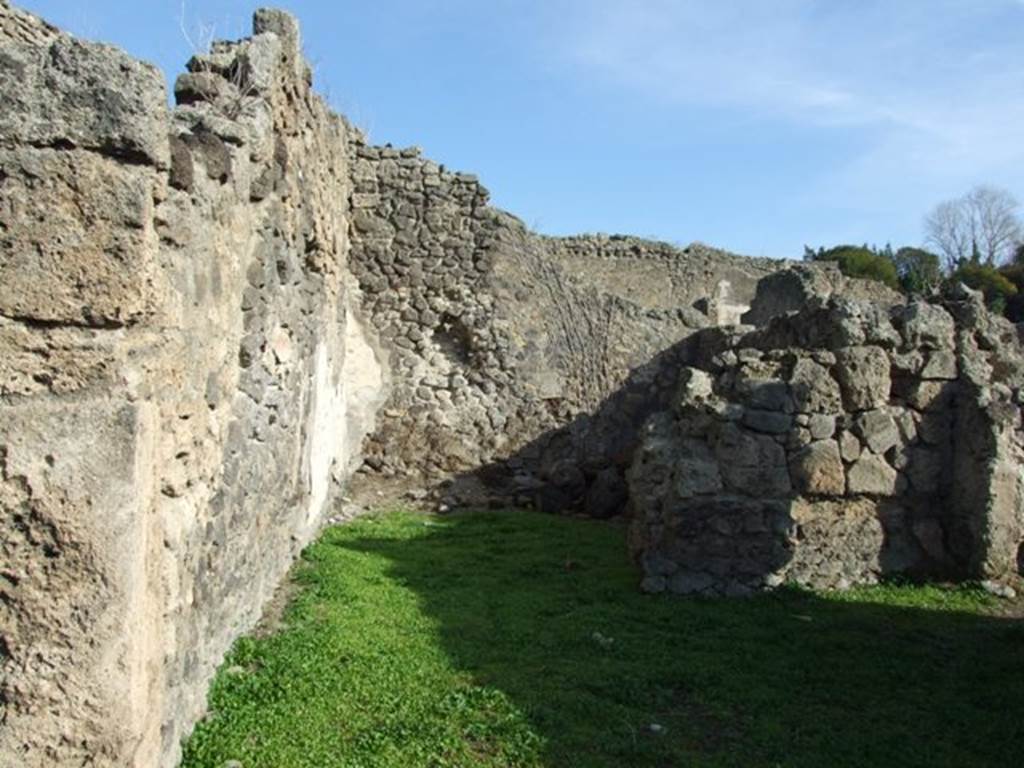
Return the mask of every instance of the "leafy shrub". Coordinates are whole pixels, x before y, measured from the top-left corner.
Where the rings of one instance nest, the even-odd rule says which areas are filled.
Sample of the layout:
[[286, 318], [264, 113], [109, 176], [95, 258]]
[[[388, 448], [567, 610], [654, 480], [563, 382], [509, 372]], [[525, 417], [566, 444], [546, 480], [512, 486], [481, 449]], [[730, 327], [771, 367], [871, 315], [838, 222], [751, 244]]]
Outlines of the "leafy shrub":
[[845, 276], [875, 280], [883, 283], [894, 289], [899, 290], [901, 286], [896, 266], [892, 259], [885, 254], [865, 246], [840, 245], [829, 249], [820, 248], [816, 251], [809, 248], [805, 249], [805, 260], [835, 262]]
[[1002, 313], [1008, 309], [1011, 299], [1018, 294], [1018, 287], [1005, 275], [997, 268], [979, 263], [965, 263], [949, 276], [951, 281], [963, 283], [970, 287], [983, 293], [987, 304], [992, 311]]
[[1017, 290], [1016, 294], [1006, 299], [1004, 314], [1008, 319], [1015, 323], [1024, 322], [1024, 262], [1016, 262], [999, 269], [1001, 275], [1011, 282]]

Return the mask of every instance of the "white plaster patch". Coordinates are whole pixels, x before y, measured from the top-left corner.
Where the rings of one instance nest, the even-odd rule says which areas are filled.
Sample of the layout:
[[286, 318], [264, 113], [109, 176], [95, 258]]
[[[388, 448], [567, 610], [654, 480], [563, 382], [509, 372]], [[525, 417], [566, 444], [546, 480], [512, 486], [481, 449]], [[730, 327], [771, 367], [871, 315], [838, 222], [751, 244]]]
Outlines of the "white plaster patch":
[[328, 499], [332, 480], [342, 483], [355, 468], [360, 458], [363, 438], [374, 429], [376, 412], [385, 399], [384, 373], [374, 349], [368, 343], [364, 330], [350, 309], [346, 309], [346, 321], [340, 376], [336, 375], [326, 346], [323, 342], [317, 348], [313, 387], [313, 404], [308, 432], [310, 438], [308, 458], [310, 493], [307, 524], [313, 525], [320, 516]]

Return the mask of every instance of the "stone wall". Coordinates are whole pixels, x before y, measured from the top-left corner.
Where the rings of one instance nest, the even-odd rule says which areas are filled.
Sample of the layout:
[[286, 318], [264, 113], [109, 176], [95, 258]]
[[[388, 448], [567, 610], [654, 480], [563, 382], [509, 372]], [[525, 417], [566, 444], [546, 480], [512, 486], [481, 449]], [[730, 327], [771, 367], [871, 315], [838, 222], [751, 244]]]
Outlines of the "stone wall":
[[445, 503], [475, 502], [534, 504], [548, 510], [582, 509], [593, 514], [620, 513], [624, 476], [640, 425], [671, 391], [673, 378], [661, 371], [673, 361], [669, 350], [701, 328], [737, 323], [752, 311], [763, 319], [790, 308], [791, 294], [822, 296], [859, 293], [897, 301], [889, 290], [842, 277], [832, 265], [804, 266], [784, 288], [759, 290], [760, 281], [791, 264], [774, 260], [745, 258], [697, 244], [685, 248], [623, 236], [542, 237], [528, 231], [519, 220], [488, 205], [488, 192], [473, 175], [452, 172], [422, 156], [417, 148], [382, 147], [351, 141], [352, 270], [363, 290], [363, 308], [390, 353], [395, 382], [378, 430], [366, 446], [369, 469], [378, 477], [416, 478], [415, 485], [446, 483]]
[[[1018, 365], [1007, 329], [971, 300], [907, 308], [877, 285], [844, 279], [831, 265], [798, 266], [621, 236], [543, 237], [489, 203], [476, 177], [449, 171], [412, 149], [372, 146], [313, 94], [295, 19], [274, 10], [255, 13], [253, 36], [195, 56], [175, 84], [172, 110], [159, 72], [109, 46], [78, 41], [0, 0], [0, 707], [0, 763], [29, 766], [170, 766], [203, 707], [207, 682], [233, 639], [252, 627], [295, 556], [321, 525], [354, 469], [371, 478], [442, 487], [447, 501], [509, 502], [607, 517], [627, 504], [626, 470], [631, 464], [635, 533], [652, 588], [744, 590], [791, 576], [817, 585], [869, 579], [889, 568], [989, 574], [1015, 567], [1020, 536]], [[875, 309], [819, 303], [827, 297], [872, 298]], [[678, 371], [693, 367], [685, 400], [676, 403]], [[814, 313], [771, 321], [809, 303]], [[741, 336], [738, 321], [765, 327]]]
[[348, 274], [348, 128], [312, 94], [294, 20], [278, 12], [257, 12], [253, 38], [195, 57], [175, 87], [179, 107], [169, 111], [161, 73], [107, 46], [78, 41], [1, 2], [0, 7], [0, 565], [0, 765], [174, 766], [181, 738], [204, 709], [206, 684], [233, 638], [252, 627], [296, 554], [318, 529], [344, 479], [359, 461], [359, 445], [384, 394], [382, 368], [361, 323]]
[[1021, 411], [1024, 363], [1015, 327], [987, 313], [980, 297], [962, 291], [958, 296], [933, 303], [918, 301], [887, 310], [878, 304], [833, 299], [775, 319], [763, 329], [744, 334], [720, 330], [704, 332], [688, 346], [673, 407], [650, 418], [629, 474], [633, 548], [645, 572], [644, 589], [655, 592], [744, 594], [790, 582], [824, 589], [874, 582], [886, 575], [1004, 578], [1018, 571], [1024, 534]]

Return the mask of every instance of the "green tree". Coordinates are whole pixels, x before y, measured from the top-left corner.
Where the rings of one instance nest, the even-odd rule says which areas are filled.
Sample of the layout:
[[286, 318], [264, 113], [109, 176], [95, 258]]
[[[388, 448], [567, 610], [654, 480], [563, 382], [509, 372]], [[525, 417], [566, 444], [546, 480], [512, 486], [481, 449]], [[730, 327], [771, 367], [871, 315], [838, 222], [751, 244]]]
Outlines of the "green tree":
[[938, 255], [924, 249], [913, 247], [901, 247], [892, 257], [898, 276], [901, 287], [906, 294], [927, 294], [940, 285], [942, 278], [940, 259]]
[[[827, 249], [821, 248], [815, 250], [805, 246], [804, 259], [810, 261], [826, 261], [835, 263], [843, 274], [850, 277], [869, 279], [881, 282], [898, 291], [901, 287], [898, 273], [893, 259], [887, 256], [885, 250], [879, 251], [866, 245], [860, 246], [842, 245]], [[891, 253], [891, 248], [887, 246], [888, 252]]]
[[1010, 321], [1017, 323], [1024, 322], [1024, 260], [1020, 261], [1016, 261], [999, 269], [1001, 275], [1014, 285], [1017, 290], [1016, 294], [1006, 299], [1004, 314]]
[[1009, 308], [1013, 299], [1018, 293], [1018, 287], [996, 267], [985, 264], [968, 262], [962, 265], [951, 274], [950, 280], [956, 282], [962, 282], [968, 286], [983, 293], [987, 304], [992, 311], [1002, 314]]

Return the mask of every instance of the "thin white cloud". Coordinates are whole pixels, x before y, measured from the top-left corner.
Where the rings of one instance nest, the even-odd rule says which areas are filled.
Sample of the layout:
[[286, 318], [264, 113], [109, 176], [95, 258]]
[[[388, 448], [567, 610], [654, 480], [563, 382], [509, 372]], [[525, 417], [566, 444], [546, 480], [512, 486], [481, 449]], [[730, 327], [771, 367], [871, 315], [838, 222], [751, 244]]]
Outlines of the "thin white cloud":
[[842, 167], [831, 169], [830, 180], [854, 188], [898, 176], [893, 189], [912, 186], [944, 190], [994, 177], [1006, 184], [1007, 167], [1024, 168], [1024, 144], [1019, 138], [1024, 119], [1024, 51], [1015, 35], [1005, 34], [1007, 23], [1024, 30], [1024, 0], [868, 0], [841, 4], [830, 0], [716, 0], [587, 0], [573, 4], [573, 14], [562, 14], [564, 53], [585, 77], [644, 95], [656, 106], [734, 110], [752, 120], [792, 121], [802, 126], [840, 127], [863, 131], [865, 150]]

